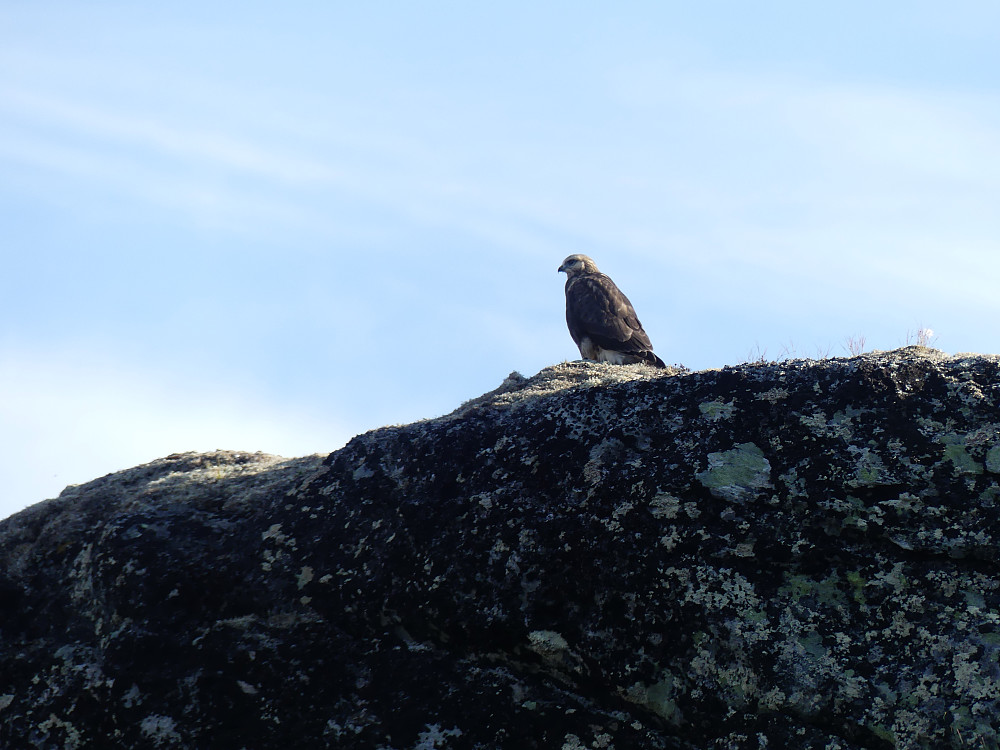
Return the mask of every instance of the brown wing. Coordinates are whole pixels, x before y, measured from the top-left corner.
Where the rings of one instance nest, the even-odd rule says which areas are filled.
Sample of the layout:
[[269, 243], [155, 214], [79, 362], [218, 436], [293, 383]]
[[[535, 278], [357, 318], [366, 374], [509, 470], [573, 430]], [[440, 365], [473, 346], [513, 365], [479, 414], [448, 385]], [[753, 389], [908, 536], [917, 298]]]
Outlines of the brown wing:
[[651, 343], [640, 322], [631, 303], [608, 276], [599, 273], [580, 275], [568, 280], [566, 287], [567, 323], [572, 337], [578, 344], [585, 335], [602, 348], [625, 352], [639, 352], [652, 350]]

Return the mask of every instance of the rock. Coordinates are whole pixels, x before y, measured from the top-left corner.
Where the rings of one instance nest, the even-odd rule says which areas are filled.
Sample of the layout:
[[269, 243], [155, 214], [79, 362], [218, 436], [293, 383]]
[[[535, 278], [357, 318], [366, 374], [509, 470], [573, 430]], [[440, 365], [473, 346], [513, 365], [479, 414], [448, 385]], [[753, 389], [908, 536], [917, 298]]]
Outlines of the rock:
[[753, 364], [697, 373], [577, 362], [548, 368], [531, 379], [512, 374], [501, 387], [442, 418], [369, 432], [329, 456], [294, 459], [230, 452], [176, 455], [80, 486], [0, 522], [0, 748], [54, 748], [668, 748], [673, 750], [767, 748], [997, 748], [1000, 731], [1000, 483], [1000, 358], [909, 348], [846, 359]]

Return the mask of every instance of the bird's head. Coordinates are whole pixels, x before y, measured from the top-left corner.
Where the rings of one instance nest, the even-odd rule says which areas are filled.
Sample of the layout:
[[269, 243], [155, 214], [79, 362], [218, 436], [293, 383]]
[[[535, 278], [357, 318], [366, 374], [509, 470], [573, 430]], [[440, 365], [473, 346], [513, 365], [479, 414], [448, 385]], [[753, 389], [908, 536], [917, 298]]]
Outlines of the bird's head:
[[588, 256], [581, 254], [575, 254], [567, 257], [557, 270], [560, 272], [565, 272], [569, 278], [581, 273], [597, 273], [598, 269], [593, 260]]

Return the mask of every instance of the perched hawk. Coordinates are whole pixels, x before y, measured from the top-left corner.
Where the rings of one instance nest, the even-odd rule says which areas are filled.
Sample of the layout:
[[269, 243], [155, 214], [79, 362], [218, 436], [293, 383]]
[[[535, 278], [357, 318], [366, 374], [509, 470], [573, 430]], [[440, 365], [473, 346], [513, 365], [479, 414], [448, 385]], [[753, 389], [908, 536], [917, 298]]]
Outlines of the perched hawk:
[[662, 368], [665, 364], [652, 350], [651, 342], [638, 319], [631, 303], [608, 276], [600, 272], [592, 259], [585, 255], [575, 254], [566, 258], [557, 270], [568, 274], [565, 288], [566, 300], [566, 315], [569, 331], [583, 358], [619, 364], [644, 362]]

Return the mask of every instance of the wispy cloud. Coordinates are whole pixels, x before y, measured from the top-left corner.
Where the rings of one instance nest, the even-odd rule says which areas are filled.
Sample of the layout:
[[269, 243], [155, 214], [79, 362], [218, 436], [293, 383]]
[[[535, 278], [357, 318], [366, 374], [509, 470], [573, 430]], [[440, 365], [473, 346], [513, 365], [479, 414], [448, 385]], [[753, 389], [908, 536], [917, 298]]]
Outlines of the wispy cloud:
[[[470, 102], [442, 89], [425, 95], [434, 107], [421, 109], [401, 100], [273, 99], [264, 107], [217, 93], [228, 116], [177, 107], [186, 115], [154, 117], [140, 107], [106, 97], [89, 100], [56, 89], [6, 87], [0, 95], [0, 107], [11, 117], [0, 142], [3, 159], [108, 182], [124, 193], [242, 233], [296, 228], [327, 238], [381, 231], [401, 242], [416, 228], [438, 228], [508, 252], [557, 257], [569, 249], [631, 253], [663, 266], [688, 265], [730, 279], [735, 289], [748, 270], [773, 273], [775, 281], [802, 283], [822, 273], [853, 287], [852, 274], [877, 283], [913, 276], [899, 258], [909, 258], [919, 269], [944, 254], [970, 265], [995, 252], [983, 238], [999, 235], [1000, 223], [990, 197], [1000, 191], [1000, 105], [992, 95], [825, 80], [759, 68], [738, 73], [705, 60], [694, 70], [672, 61], [637, 62], [628, 59], [595, 86], [571, 130], [511, 97], [505, 108], [476, 109], [490, 97]], [[181, 105], [184, 80], [167, 87]], [[201, 83], [200, 99], [212, 100], [211, 84]], [[267, 127], [252, 126], [259, 115]]]
[[344, 173], [326, 164], [319, 164], [291, 154], [281, 154], [228, 132], [213, 132], [209, 129], [197, 129], [181, 124], [126, 114], [127, 110], [112, 111], [82, 104], [70, 99], [45, 96], [11, 87], [0, 88], [0, 111], [35, 124], [40, 131], [53, 126], [97, 139], [96, 145], [113, 145], [119, 148], [131, 145], [139, 146], [163, 154], [195, 160], [236, 172], [294, 184], [343, 181]]

